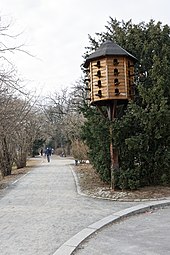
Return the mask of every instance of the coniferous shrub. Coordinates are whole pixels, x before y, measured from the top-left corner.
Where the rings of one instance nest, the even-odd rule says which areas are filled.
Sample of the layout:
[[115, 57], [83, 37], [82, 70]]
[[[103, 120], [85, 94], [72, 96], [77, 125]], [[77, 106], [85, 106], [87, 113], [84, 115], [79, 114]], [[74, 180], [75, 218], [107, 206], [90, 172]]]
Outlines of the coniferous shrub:
[[[148, 23], [142, 22], [138, 24], [133, 24], [131, 20], [127, 22], [120, 22], [111, 18], [106, 27], [106, 32], [96, 33], [97, 39], [89, 37], [91, 45], [87, 49], [86, 56], [99, 46], [105, 40], [110, 39], [117, 43], [133, 55], [139, 60], [135, 67], [135, 78], [136, 96], [134, 101], [129, 103], [125, 112], [115, 120], [112, 126], [114, 143], [119, 153], [119, 171], [115, 172], [115, 186], [122, 189], [136, 189], [140, 187], [151, 185], [170, 185], [170, 91], [170, 27], [161, 23], [152, 20]], [[109, 147], [110, 143], [109, 132], [109, 123], [93, 110], [92, 116], [90, 110], [86, 110], [85, 115], [87, 119], [84, 129], [84, 139], [86, 139], [90, 149], [89, 153], [92, 163], [103, 179], [110, 180], [110, 156]]]

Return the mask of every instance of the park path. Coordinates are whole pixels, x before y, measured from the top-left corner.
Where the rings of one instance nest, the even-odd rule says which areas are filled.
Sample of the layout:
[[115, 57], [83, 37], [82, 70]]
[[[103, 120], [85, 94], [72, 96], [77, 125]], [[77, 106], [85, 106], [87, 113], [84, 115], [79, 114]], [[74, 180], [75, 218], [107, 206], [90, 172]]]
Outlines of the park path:
[[77, 194], [75, 182], [71, 167], [75, 162], [71, 159], [63, 158], [52, 156], [51, 162], [47, 163], [45, 158], [38, 158], [39, 164], [35, 167], [27, 174], [11, 185], [0, 200], [0, 255], [52, 255], [60, 246], [74, 235], [89, 225], [117, 211], [130, 207], [136, 203], [130, 202], [125, 202], [121, 203], [112, 201], [102, 200], [87, 197]]
[[170, 206], [166, 206], [162, 208], [151, 209], [143, 213], [135, 215], [132, 217], [126, 217], [122, 220], [113, 223], [103, 228], [85, 241], [81, 243], [79, 247], [73, 254], [76, 255], [114, 255], [166, 255], [170, 254]]

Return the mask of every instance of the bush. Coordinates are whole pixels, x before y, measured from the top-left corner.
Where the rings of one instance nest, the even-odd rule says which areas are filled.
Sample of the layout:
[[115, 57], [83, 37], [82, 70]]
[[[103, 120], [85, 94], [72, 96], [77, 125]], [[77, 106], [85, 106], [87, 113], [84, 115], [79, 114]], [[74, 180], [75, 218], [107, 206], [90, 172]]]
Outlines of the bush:
[[81, 161], [83, 160], [87, 160], [88, 158], [88, 148], [86, 144], [84, 142], [77, 139], [78, 140], [73, 141], [71, 145], [71, 153], [73, 157], [77, 160]]
[[139, 188], [140, 187], [140, 183], [139, 172], [136, 170], [132, 169], [128, 169], [124, 170], [120, 168], [119, 173], [118, 171], [115, 177], [116, 183], [116, 187], [122, 189], [122, 190], [126, 189], [135, 190]]

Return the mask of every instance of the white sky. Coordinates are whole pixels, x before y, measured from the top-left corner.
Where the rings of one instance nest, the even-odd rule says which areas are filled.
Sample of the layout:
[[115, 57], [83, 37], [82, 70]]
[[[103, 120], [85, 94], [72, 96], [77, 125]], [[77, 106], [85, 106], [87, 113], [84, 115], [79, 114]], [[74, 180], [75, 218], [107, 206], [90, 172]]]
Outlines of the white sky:
[[14, 44], [25, 44], [25, 49], [36, 57], [31, 57], [23, 53], [11, 54], [10, 59], [17, 67], [19, 75], [27, 81], [27, 86], [31, 88], [35, 87], [39, 90], [43, 89], [43, 94], [49, 93], [53, 91], [58, 91], [64, 87], [71, 87], [75, 81], [79, 79], [81, 75], [80, 65], [82, 64], [83, 60], [82, 56], [85, 51], [85, 47], [88, 46], [88, 34], [94, 36], [96, 32], [101, 32], [105, 31], [105, 26], [109, 20], [109, 16], [115, 18], [119, 21], [124, 20], [125, 22], [131, 19], [133, 23], [138, 23], [145, 20], [146, 24], [151, 19], [170, 25], [170, 0], [164, 0], [160, 1], [156, 0], [144, 0], [142, 1], [132, 0], [46, 0], [0, 0], [0, 14], [2, 23], [8, 20], [12, 20], [12, 25], [8, 33], [15, 34], [23, 31]]

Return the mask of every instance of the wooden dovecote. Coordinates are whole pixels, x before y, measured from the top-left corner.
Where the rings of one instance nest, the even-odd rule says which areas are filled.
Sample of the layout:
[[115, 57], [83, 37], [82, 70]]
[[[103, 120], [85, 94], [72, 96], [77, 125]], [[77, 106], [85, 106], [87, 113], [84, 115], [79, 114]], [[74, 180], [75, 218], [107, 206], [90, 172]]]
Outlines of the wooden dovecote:
[[118, 45], [109, 40], [107, 40], [93, 53], [85, 60], [84, 67], [88, 69], [87, 86], [88, 94], [88, 98], [91, 104], [96, 105], [107, 105], [110, 100], [125, 100], [132, 99], [134, 95], [134, 65], [137, 60], [136, 58]]

